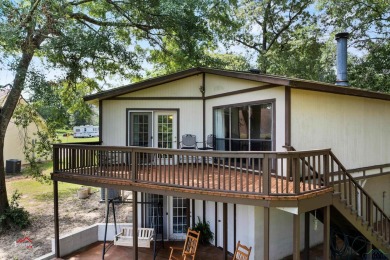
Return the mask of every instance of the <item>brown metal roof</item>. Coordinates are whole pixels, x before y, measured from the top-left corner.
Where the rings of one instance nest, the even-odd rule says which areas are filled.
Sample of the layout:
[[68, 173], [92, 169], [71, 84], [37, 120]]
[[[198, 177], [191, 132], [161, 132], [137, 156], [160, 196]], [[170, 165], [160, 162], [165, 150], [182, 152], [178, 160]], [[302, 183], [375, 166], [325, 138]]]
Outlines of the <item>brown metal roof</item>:
[[155, 86], [195, 75], [204, 73], [229, 77], [271, 84], [277, 86], [289, 86], [293, 88], [332, 93], [346, 95], [386, 100], [390, 100], [390, 95], [383, 93], [370, 91], [352, 87], [345, 87], [327, 83], [306, 80], [266, 74], [257, 74], [246, 71], [235, 71], [207, 68], [197, 67], [171, 74], [149, 79], [98, 93], [90, 95], [84, 97], [84, 101], [100, 100], [112, 98], [121, 95], [138, 90]]

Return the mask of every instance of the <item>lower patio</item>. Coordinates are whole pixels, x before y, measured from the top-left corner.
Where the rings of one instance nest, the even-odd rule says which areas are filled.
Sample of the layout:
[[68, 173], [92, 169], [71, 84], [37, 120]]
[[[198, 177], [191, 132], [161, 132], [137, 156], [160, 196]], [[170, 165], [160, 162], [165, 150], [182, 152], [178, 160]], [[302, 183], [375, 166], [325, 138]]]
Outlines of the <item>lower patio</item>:
[[[98, 259], [102, 259], [103, 242], [97, 242], [88, 246], [62, 258], [63, 259], [76, 260], [87, 259], [91, 260]], [[212, 259], [216, 260], [220, 259], [224, 259], [223, 250], [212, 245], [205, 245], [199, 244], [196, 255], [196, 259]], [[133, 248], [120, 246], [112, 246], [105, 255], [105, 260], [120, 259], [133, 259]], [[157, 250], [156, 260], [164, 260], [169, 259], [170, 251], [170, 246], [181, 247], [184, 245], [184, 241], [168, 241], [164, 243], [164, 247]], [[316, 259], [318, 260], [323, 259], [323, 245], [321, 244], [310, 249], [309, 254], [309, 259]], [[139, 248], [138, 256], [138, 260], [149, 260], [153, 259], [153, 246], [150, 248]], [[293, 258], [292, 256], [284, 258], [284, 260], [289, 260]], [[230, 253], [227, 259], [231, 260], [233, 257]], [[302, 259], [304, 254], [302, 251], [301, 255]]]
[[[69, 255], [62, 258], [65, 259], [75, 260], [82, 259], [102, 259], [103, 244], [104, 243], [100, 241], [92, 244]], [[196, 254], [196, 259], [224, 259], [223, 250], [219, 248], [212, 245], [203, 245], [199, 244]], [[133, 248], [131, 247], [118, 246], [112, 245], [106, 253], [104, 259], [110, 260], [115, 259], [133, 259]], [[164, 243], [164, 249], [158, 241], [156, 247], [160, 249], [156, 249], [157, 254], [155, 259], [158, 260], [169, 259], [170, 251], [170, 246], [177, 247], [183, 247], [185, 241], [168, 241]], [[138, 248], [138, 260], [149, 260], [153, 259], [153, 242], [150, 248]], [[227, 258], [232, 260], [232, 254]], [[180, 253], [176, 251], [175, 253]]]

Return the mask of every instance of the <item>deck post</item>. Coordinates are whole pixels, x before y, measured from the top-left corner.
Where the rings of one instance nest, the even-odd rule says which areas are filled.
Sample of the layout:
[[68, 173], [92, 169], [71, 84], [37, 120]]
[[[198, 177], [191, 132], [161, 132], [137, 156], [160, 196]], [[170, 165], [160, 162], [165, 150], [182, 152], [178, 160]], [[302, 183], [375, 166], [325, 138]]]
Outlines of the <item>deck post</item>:
[[214, 235], [215, 233], [214, 238], [215, 238], [214, 240], [216, 248], [218, 245], [218, 202], [215, 202], [215, 226]]
[[227, 230], [227, 203], [223, 203], [223, 256], [224, 254], [223, 259], [227, 260], [228, 254], [228, 248], [227, 241], [228, 243]]
[[[191, 201], [190, 199], [186, 199], [187, 209], [186, 219], [187, 223], [187, 227], [191, 227], [191, 214], [190, 209], [191, 211]], [[194, 213], [195, 212], [191, 213], [194, 214]], [[194, 227], [194, 222], [193, 225]]]
[[305, 212], [305, 233], [304, 242], [305, 242], [304, 257], [303, 255], [304, 260], [309, 260], [310, 258], [310, 214], [309, 212]]
[[54, 201], [54, 224], [55, 242], [55, 254], [56, 258], [60, 258], [60, 253], [59, 234], [59, 224], [58, 205], [58, 181], [53, 181], [53, 185]]
[[133, 250], [133, 260], [138, 259], [138, 216], [137, 193], [136, 191], [132, 191], [133, 209]]
[[268, 260], [269, 258], [269, 243], [270, 225], [270, 208], [266, 207], [264, 207], [264, 219], [263, 236], [264, 249], [263, 252], [264, 253], [263, 258], [264, 260]]
[[327, 206], [323, 208], [323, 214], [324, 218], [323, 225], [324, 230], [323, 231], [324, 236], [323, 241], [323, 259], [330, 259], [330, 208], [331, 207]]
[[[300, 260], [300, 214], [293, 214], [293, 260]], [[325, 259], [327, 259], [326, 257]]]
[[268, 154], [265, 154], [263, 159], [263, 163], [262, 167], [263, 173], [263, 193], [265, 195], [269, 195], [270, 189], [270, 185], [269, 168], [269, 158]]

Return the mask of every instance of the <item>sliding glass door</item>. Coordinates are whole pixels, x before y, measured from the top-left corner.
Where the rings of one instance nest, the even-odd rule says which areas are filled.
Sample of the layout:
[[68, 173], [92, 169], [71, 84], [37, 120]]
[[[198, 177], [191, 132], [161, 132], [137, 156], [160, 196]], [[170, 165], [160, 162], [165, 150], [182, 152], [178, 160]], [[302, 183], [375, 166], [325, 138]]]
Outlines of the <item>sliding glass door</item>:
[[264, 103], [262, 104], [238, 105], [232, 105], [214, 109], [214, 129], [216, 137], [216, 150], [235, 151], [269, 151], [273, 150], [273, 119], [273, 103]]

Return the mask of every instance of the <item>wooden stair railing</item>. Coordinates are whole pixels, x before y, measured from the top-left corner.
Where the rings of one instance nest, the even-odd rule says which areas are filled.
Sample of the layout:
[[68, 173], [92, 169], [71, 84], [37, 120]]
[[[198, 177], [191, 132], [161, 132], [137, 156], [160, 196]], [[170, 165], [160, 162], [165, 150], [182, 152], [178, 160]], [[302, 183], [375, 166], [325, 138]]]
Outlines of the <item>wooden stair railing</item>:
[[[316, 178], [320, 180], [320, 184], [323, 185], [324, 185], [324, 180], [323, 176], [318, 173], [313, 167], [310, 162], [305, 159], [302, 158], [301, 161], [303, 164], [307, 166], [312, 173], [312, 176], [316, 175], [315, 176]], [[292, 146], [287, 145], [283, 146], [288, 152], [293, 151], [298, 151]], [[304, 180], [306, 180], [307, 181], [310, 177], [309, 173], [308, 176], [306, 176]], [[301, 181], [303, 181], [302, 179], [301, 177]]]
[[366, 237], [375, 247], [388, 253], [390, 249], [390, 219], [383, 210], [365, 190], [350, 174], [334, 154], [330, 150], [330, 156], [329, 183], [334, 189], [335, 197], [339, 198], [340, 205], [344, 205], [344, 209], [334, 204], [335, 207], [340, 210], [343, 215], [345, 215], [349, 212], [350, 216], [346, 216], [357, 229], [364, 232]]

